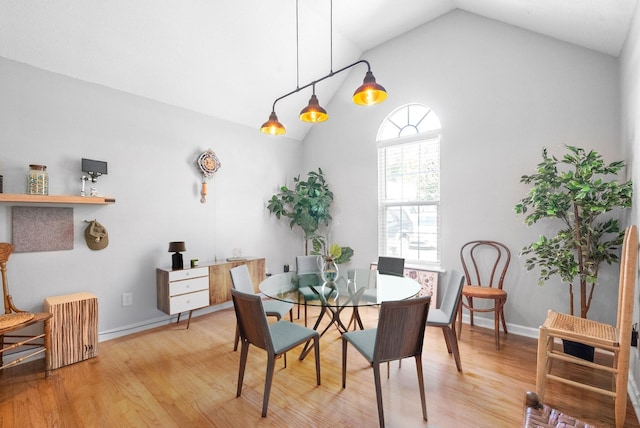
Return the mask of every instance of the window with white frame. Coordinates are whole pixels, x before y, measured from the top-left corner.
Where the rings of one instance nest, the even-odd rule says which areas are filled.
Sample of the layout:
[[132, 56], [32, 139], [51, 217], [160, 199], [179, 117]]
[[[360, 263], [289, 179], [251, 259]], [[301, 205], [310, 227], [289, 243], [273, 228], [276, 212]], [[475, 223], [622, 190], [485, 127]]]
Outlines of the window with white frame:
[[396, 109], [384, 119], [379, 129], [377, 139], [379, 176], [379, 221], [378, 225], [379, 243], [379, 256], [403, 257], [406, 262], [412, 263], [436, 264], [440, 259], [440, 122], [436, 114], [427, 106], [420, 104], [407, 104]]

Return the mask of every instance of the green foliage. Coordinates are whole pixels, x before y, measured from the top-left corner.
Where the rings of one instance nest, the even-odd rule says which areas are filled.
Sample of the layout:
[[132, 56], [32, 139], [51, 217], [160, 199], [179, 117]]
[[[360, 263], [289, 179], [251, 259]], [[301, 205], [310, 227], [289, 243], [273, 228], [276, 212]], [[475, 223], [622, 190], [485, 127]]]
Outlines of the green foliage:
[[[300, 175], [294, 178], [294, 188], [290, 189], [285, 185], [280, 188], [280, 192], [272, 196], [268, 203], [267, 208], [279, 219], [283, 217], [290, 219], [289, 224], [292, 229], [297, 226], [303, 230], [305, 241], [311, 240], [315, 250], [316, 243], [323, 252], [322, 255], [328, 256], [333, 246], [326, 250], [326, 239], [317, 233], [321, 227], [328, 227], [331, 219], [330, 208], [333, 201], [333, 194], [325, 180], [322, 169], [318, 168], [317, 172], [313, 171], [309, 172], [306, 181], [300, 179]], [[339, 247], [340, 253], [334, 258], [337, 263], [343, 263], [349, 260], [353, 254], [353, 250], [348, 247]], [[321, 254], [316, 252], [311, 254]]]
[[331, 219], [330, 206], [333, 200], [333, 194], [326, 183], [322, 170], [319, 167], [318, 172], [312, 171], [308, 173], [307, 181], [301, 180], [299, 175], [294, 180], [294, 189], [290, 189], [285, 185], [280, 188], [280, 192], [272, 196], [267, 207], [279, 220], [282, 216], [290, 218], [290, 227], [299, 226], [304, 232], [305, 239], [311, 239], [322, 224], [328, 226]]
[[573, 315], [573, 283], [578, 278], [580, 289], [580, 316], [586, 318], [598, 279], [598, 271], [602, 261], [609, 264], [618, 262], [617, 250], [623, 240], [624, 232], [620, 230], [618, 221], [613, 219], [599, 220], [601, 215], [618, 208], [630, 208], [632, 201], [632, 182], [619, 183], [614, 180], [608, 181], [604, 178], [609, 175], [616, 175], [625, 164], [621, 161], [606, 164], [598, 153], [571, 146], [564, 146], [569, 152], [561, 159], [548, 155], [546, 147], [542, 153], [543, 161], [537, 165], [537, 174], [522, 176], [520, 182], [533, 185], [528, 195], [515, 206], [516, 213], [525, 215], [524, 223], [530, 226], [543, 219], [558, 219], [563, 225], [554, 237], [541, 236], [539, 240], [524, 247], [520, 253], [526, 257], [525, 266], [529, 271], [538, 266], [540, 286], [554, 275], [569, 285], [570, 309]]
[[330, 257], [338, 264], [346, 263], [350, 260], [354, 253], [353, 249], [350, 247], [342, 247], [339, 245], [334, 243], [327, 248], [327, 240], [323, 236], [315, 235], [312, 239], [313, 250], [311, 252], [312, 255], [320, 255], [324, 257]]

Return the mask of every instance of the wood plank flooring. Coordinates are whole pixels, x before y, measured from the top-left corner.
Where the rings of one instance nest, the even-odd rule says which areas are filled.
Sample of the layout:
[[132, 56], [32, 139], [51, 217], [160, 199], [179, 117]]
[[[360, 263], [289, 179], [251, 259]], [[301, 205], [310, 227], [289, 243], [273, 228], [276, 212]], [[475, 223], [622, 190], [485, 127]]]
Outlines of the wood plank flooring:
[[[353, 348], [349, 348], [346, 390], [341, 387], [341, 341], [334, 327], [321, 339], [321, 365], [322, 385], [316, 386], [313, 353], [303, 361], [296, 360], [300, 350], [288, 353], [288, 367], [284, 369], [282, 360], [277, 361], [267, 419], [261, 417], [266, 358], [262, 350], [250, 348], [242, 397], [236, 398], [239, 352], [232, 352], [236, 316], [231, 308], [192, 319], [189, 331], [183, 322], [100, 343], [98, 357], [55, 370], [49, 379], [43, 378], [43, 360], [0, 371], [0, 427], [237, 427], [257, 426], [272, 427], [373, 427], [378, 425], [372, 369]], [[390, 427], [516, 427], [521, 425], [523, 398], [526, 390], [535, 390], [536, 340], [513, 335], [503, 336], [501, 350], [495, 350], [493, 331], [475, 327], [472, 332], [465, 324], [460, 345], [464, 373], [459, 373], [447, 351], [440, 329], [427, 328], [423, 359], [429, 422], [422, 421], [415, 367], [413, 360], [403, 360], [401, 368], [392, 362], [389, 379], [383, 378], [383, 397], [386, 423]], [[602, 427], [613, 426], [613, 403], [609, 399], [549, 383], [546, 403]], [[376, 308], [362, 308], [361, 312], [367, 328], [375, 326], [377, 315]], [[640, 427], [630, 402], [627, 409], [626, 427]]]

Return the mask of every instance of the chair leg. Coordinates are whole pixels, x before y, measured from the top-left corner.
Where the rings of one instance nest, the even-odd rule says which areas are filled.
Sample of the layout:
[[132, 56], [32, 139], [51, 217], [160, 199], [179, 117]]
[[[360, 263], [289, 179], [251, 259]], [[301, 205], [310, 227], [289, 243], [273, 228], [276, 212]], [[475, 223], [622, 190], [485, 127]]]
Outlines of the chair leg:
[[449, 353], [453, 354], [455, 361], [458, 372], [462, 372], [462, 368], [458, 343], [456, 335], [455, 328], [448, 326], [443, 326], [442, 328], [445, 339]]
[[314, 342], [314, 349], [316, 368], [317, 385], [321, 385], [320, 364], [320, 355], [319, 340], [319, 336], [317, 336], [313, 338]]
[[377, 363], [373, 364], [374, 380], [376, 392], [377, 406], [378, 407], [379, 423], [380, 428], [384, 428], [385, 424], [384, 423], [384, 416], [383, 407], [381, 386], [380, 365], [381, 364]]
[[290, 317], [290, 321], [293, 322], [293, 308], [291, 308], [289, 312]]
[[417, 371], [418, 381], [420, 392], [421, 401], [423, 416], [424, 421], [428, 421], [427, 413], [426, 400], [424, 386], [424, 382], [422, 362], [421, 355], [416, 355], [415, 358]]
[[305, 299], [304, 306], [304, 324], [306, 328], [307, 326], [307, 303]]
[[462, 310], [463, 306], [462, 302], [462, 298], [461, 298], [458, 304], [457, 312], [457, 316], [455, 322], [456, 325], [457, 323], [457, 334], [458, 338], [461, 338], [462, 328]]
[[267, 368], [265, 380], [265, 385], [263, 403], [262, 413], [262, 417], [267, 417], [267, 411], [270, 394], [271, 387], [274, 373], [275, 361], [275, 355], [268, 355]]
[[621, 363], [620, 357], [619, 353], [614, 353], [614, 365], [617, 369], [617, 372], [615, 376], [615, 397], [614, 404], [615, 424], [617, 428], [620, 428], [624, 426], [625, 416], [626, 416], [628, 376], [627, 374], [629, 369], [628, 358], [626, 363]]
[[507, 301], [503, 301], [501, 305], [501, 312], [500, 316], [502, 324], [505, 334], [508, 334], [505, 316], [504, 315], [504, 305], [506, 302]]
[[347, 354], [347, 341], [343, 336], [342, 341], [342, 387], [345, 388], [346, 386], [346, 376]]
[[233, 352], [237, 351], [239, 340], [240, 339], [239, 332], [239, 328], [238, 324], [236, 324], [235, 337]]
[[473, 299], [472, 297], [467, 297], [468, 307], [469, 307], [470, 325], [473, 326], [474, 326]]
[[536, 383], [536, 392], [541, 402], [544, 399], [546, 376], [549, 372], [551, 361], [547, 358], [547, 353], [551, 351], [553, 346], [553, 337], [549, 337], [546, 327], [540, 327], [539, 332], [539, 336], [537, 352]]
[[243, 340], [242, 343], [240, 361], [239, 372], [238, 376], [237, 397], [240, 397], [241, 395], [246, 364], [248, 353], [249, 343]]
[[495, 344], [496, 350], [500, 350], [500, 315], [502, 310], [501, 301], [497, 298], [495, 302], [494, 313], [494, 326], [495, 340]]
[[[51, 374], [52, 369], [51, 352], [51, 317], [44, 322], [44, 336], [45, 358], [45, 378], [48, 378]], [[0, 348], [4, 345], [0, 342]], [[2, 363], [0, 360], [0, 366]]]

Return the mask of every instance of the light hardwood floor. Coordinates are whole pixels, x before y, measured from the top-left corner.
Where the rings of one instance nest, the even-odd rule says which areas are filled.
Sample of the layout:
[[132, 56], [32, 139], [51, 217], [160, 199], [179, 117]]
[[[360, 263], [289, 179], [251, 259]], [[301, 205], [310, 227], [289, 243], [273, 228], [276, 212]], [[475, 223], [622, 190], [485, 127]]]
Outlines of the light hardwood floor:
[[[233, 309], [192, 318], [190, 330], [183, 322], [100, 343], [98, 357], [56, 370], [48, 379], [44, 379], [42, 360], [0, 372], [0, 427], [237, 427], [260, 426], [289, 427], [373, 427], [378, 425], [373, 374], [367, 363], [353, 348], [349, 348], [346, 390], [341, 388], [341, 341], [334, 327], [321, 340], [321, 387], [315, 384], [313, 353], [300, 362], [297, 349], [288, 354], [288, 367], [284, 369], [282, 359], [277, 362], [267, 419], [260, 416], [264, 384], [265, 356], [262, 350], [250, 348], [242, 398], [235, 398], [239, 353], [232, 351], [235, 325]], [[390, 379], [383, 378], [385, 419], [388, 427], [516, 427], [521, 425], [523, 398], [526, 390], [535, 390], [536, 340], [513, 335], [503, 336], [500, 351], [495, 350], [493, 331], [475, 327], [473, 332], [465, 324], [461, 346], [463, 373], [457, 372], [452, 358], [448, 355], [441, 330], [427, 328], [423, 358], [429, 421], [423, 422], [413, 360], [404, 360], [401, 367], [392, 362]], [[550, 383], [546, 402], [568, 413], [604, 427], [613, 425], [613, 403], [608, 399]], [[376, 308], [363, 308], [362, 313], [366, 328], [375, 326], [377, 314]], [[626, 427], [639, 427], [633, 408], [628, 404]]]

